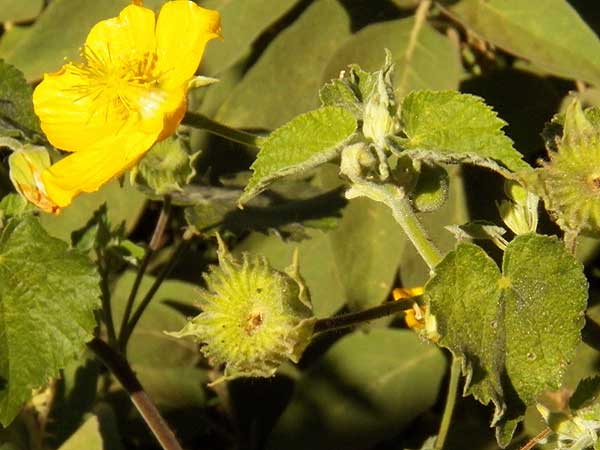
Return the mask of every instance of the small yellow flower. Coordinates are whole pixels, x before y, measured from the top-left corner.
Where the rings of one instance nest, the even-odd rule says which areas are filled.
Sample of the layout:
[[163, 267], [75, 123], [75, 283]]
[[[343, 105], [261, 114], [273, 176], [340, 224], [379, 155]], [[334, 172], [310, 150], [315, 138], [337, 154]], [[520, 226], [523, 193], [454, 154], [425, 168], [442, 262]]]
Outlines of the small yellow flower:
[[220, 34], [220, 17], [218, 12], [202, 8], [187, 0], [174, 0], [164, 4], [157, 18], [152, 10], [136, 4], [128, 5], [117, 17], [99, 22], [91, 30], [82, 51], [84, 62], [80, 64], [68, 63], [55, 73], [47, 74], [35, 90], [33, 97], [35, 111], [49, 140], [55, 147], [72, 153], [44, 171], [41, 176], [48, 197], [61, 208], [69, 205], [74, 197], [82, 192], [93, 192], [112, 178], [121, 174], [137, 163], [154, 143], [172, 134], [181, 121], [185, 112], [188, 82], [192, 79], [202, 57], [206, 43]]
[[[412, 329], [422, 329], [425, 327], [424, 312], [425, 307], [421, 307], [415, 302], [412, 309], [404, 310], [405, 317], [405, 321], [408, 327]], [[424, 294], [424, 287], [415, 287], [413, 288], [395, 288], [392, 292], [393, 299], [396, 301], [420, 296]]]

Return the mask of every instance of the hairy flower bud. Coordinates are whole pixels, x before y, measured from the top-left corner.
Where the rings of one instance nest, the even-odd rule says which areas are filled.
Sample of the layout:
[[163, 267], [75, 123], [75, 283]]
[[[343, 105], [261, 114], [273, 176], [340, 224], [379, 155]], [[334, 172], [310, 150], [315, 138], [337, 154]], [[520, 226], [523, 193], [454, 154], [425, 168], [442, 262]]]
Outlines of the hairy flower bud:
[[59, 213], [59, 208], [47, 195], [46, 190], [41, 175], [51, 164], [49, 154], [45, 147], [29, 145], [25, 145], [11, 154], [9, 158], [10, 179], [18, 193], [27, 200], [46, 212]]
[[390, 54], [386, 52], [386, 63], [382, 70], [375, 73], [377, 77], [370, 95], [366, 102], [364, 111], [363, 124], [363, 134], [381, 148], [385, 147], [385, 138], [389, 135], [393, 134], [397, 131], [398, 125], [398, 119], [396, 115], [396, 104], [392, 79], [393, 67]]
[[219, 237], [219, 266], [214, 267], [204, 276], [207, 287], [200, 292], [199, 302], [203, 311], [188, 322], [181, 331], [167, 334], [176, 337], [193, 336], [201, 345], [201, 350], [213, 365], [225, 364], [224, 376], [213, 383], [240, 377], [271, 377], [280, 365], [288, 359], [297, 362], [311, 338], [315, 320], [312, 315], [307, 292], [298, 273], [297, 259], [285, 273], [272, 269], [264, 258], [244, 255], [241, 262], [231, 256]]

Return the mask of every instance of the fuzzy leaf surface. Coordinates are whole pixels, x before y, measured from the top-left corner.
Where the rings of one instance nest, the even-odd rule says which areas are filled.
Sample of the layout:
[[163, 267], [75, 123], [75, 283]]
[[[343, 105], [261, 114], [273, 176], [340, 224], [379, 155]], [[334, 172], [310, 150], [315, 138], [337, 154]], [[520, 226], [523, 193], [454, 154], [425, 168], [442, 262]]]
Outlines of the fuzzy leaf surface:
[[456, 357], [462, 358], [462, 372], [466, 376], [465, 393], [470, 393], [482, 403], [487, 405], [491, 400], [495, 406], [495, 417], [502, 416], [504, 405], [502, 396], [501, 375], [503, 360], [501, 350], [501, 336], [498, 331], [501, 320], [500, 288], [497, 283], [501, 275], [496, 263], [479, 247], [472, 244], [464, 243], [448, 254], [435, 269], [435, 275], [426, 286], [426, 293], [432, 313], [437, 319], [438, 331], [441, 336], [439, 344], [451, 350]]
[[0, 136], [20, 136], [24, 131], [27, 135], [29, 131], [40, 132], [39, 121], [34, 113], [32, 99], [32, 91], [30, 86], [26, 82], [21, 72], [14, 67], [0, 59]]
[[501, 171], [507, 169], [513, 171], [529, 167], [521, 160], [522, 155], [514, 149], [511, 139], [506, 136], [502, 130], [506, 123], [479, 97], [454, 91], [439, 91], [424, 90], [411, 92], [403, 101], [401, 108], [401, 123], [406, 139], [399, 139], [400, 146], [412, 155], [441, 162], [469, 162]]
[[0, 236], [0, 376], [2, 383], [0, 390], [0, 422], [6, 426], [13, 420], [23, 402], [29, 398], [32, 389], [43, 385], [80, 352], [87, 341], [91, 338], [96, 322], [94, 314], [100, 303], [99, 277], [94, 267], [85, 257], [68, 249], [64, 242], [50, 237], [33, 217], [26, 217], [21, 221], [14, 219], [8, 223]]
[[567, 366], [575, 355], [575, 349], [581, 340], [580, 331], [584, 324], [583, 314], [587, 301], [587, 283], [581, 264], [572, 257], [558, 239], [534, 234], [518, 236], [507, 247], [503, 262], [503, 273], [511, 287], [503, 290], [503, 301], [505, 305], [506, 355], [506, 367], [509, 378], [520, 398], [527, 404], [531, 403], [541, 391], [558, 389]]
[[332, 159], [339, 154], [343, 145], [352, 137], [357, 127], [357, 121], [352, 113], [342, 108], [334, 107], [325, 107], [300, 115], [272, 133], [260, 145], [260, 151], [255, 162], [251, 166], [253, 174], [240, 200], [240, 204], [261, 192], [270, 183], [281, 177], [298, 174], [318, 166]]
[[496, 409], [492, 423], [497, 425], [497, 435], [500, 445], [505, 446], [509, 443], [516, 426], [522, 419], [526, 406], [533, 404], [541, 392], [559, 389], [566, 367], [574, 357], [576, 348], [581, 341], [581, 331], [587, 298], [587, 282], [581, 265], [556, 238], [534, 234], [526, 234], [515, 238], [505, 250], [502, 274], [495, 263], [478, 247], [472, 244], [459, 244], [435, 269], [435, 275], [426, 286], [426, 294], [432, 314], [436, 317], [440, 345], [446, 346], [456, 355], [464, 358], [463, 369], [467, 379], [466, 393], [471, 393], [483, 403], [494, 402]]

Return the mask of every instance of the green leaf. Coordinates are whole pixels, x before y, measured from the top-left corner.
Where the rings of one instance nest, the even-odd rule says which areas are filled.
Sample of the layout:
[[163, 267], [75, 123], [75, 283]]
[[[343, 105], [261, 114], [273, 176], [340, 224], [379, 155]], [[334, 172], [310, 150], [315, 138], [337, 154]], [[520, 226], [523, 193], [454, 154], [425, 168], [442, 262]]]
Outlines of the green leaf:
[[478, 246], [464, 243], [458, 246], [454, 251], [449, 253], [435, 269], [435, 276], [426, 284], [426, 294], [432, 313], [436, 318], [440, 337], [439, 344], [451, 350], [455, 356], [462, 358], [462, 372], [466, 377], [465, 394], [471, 394], [483, 404], [495, 403], [494, 422], [502, 416], [505, 407], [500, 377], [503, 369], [500, 328], [502, 324], [499, 281], [501, 273], [494, 261]]
[[[40, 79], [45, 72], [51, 72], [57, 70], [64, 64], [65, 58], [69, 60], [76, 60], [79, 56], [79, 50], [82, 46], [89, 31], [98, 21], [118, 15], [119, 11], [131, 2], [124, 0], [53, 0], [47, 7], [32, 26], [26, 30], [18, 29], [19, 39], [10, 39], [10, 45], [0, 45], [0, 57], [23, 71], [26, 79], [30, 81]], [[4, 36], [3, 41], [8, 37]]]
[[586, 24], [566, 0], [545, 0], [541, 12], [539, 3], [519, 0], [463, 0], [450, 9], [452, 16], [477, 35], [497, 46], [529, 61], [552, 74], [568, 78], [585, 81], [596, 85], [600, 85], [600, 64], [597, 57], [600, 52], [600, 42], [595, 34]]
[[0, 0], [0, 22], [20, 22], [34, 19], [41, 11], [44, 5], [44, 0]]
[[512, 141], [500, 130], [506, 123], [498, 117], [495, 112], [478, 97], [453, 91], [435, 91], [426, 90], [412, 92], [403, 100], [401, 108], [401, 118], [402, 130], [406, 137], [397, 141], [402, 149], [414, 157], [443, 162], [468, 162], [492, 168], [506, 174], [506, 169], [514, 171], [530, 167], [521, 159], [522, 155], [513, 148]]
[[114, 180], [100, 188], [99, 192], [89, 193], [77, 197], [69, 207], [62, 210], [59, 215], [43, 214], [40, 218], [40, 222], [48, 232], [51, 235], [70, 242], [72, 233], [85, 227], [93, 214], [106, 203], [108, 222], [117, 226], [124, 222], [126, 231], [131, 231], [137, 222], [144, 209], [146, 200], [145, 196], [126, 182], [121, 186], [118, 180]]
[[9, 193], [0, 200], [0, 225], [2, 225], [5, 220], [10, 218], [32, 213], [39, 210], [34, 205], [30, 203], [20, 195], [15, 193]]
[[267, 449], [306, 449], [373, 448], [376, 443], [396, 435], [422, 413], [431, 407], [436, 400], [446, 365], [442, 353], [434, 346], [423, 343], [414, 333], [405, 330], [375, 329], [367, 334], [356, 332], [341, 339], [313, 366], [302, 377], [297, 384], [293, 398], [273, 431]]
[[515, 427], [521, 419], [526, 405], [533, 404], [540, 392], [559, 389], [566, 367], [574, 357], [576, 349], [581, 340], [580, 334], [587, 297], [587, 282], [581, 266], [557, 238], [533, 234], [517, 236], [508, 246], [504, 254], [502, 275], [492, 260], [478, 247], [472, 244], [461, 244], [435, 268], [435, 274], [425, 289], [431, 312], [436, 318], [440, 344], [446, 346], [455, 354], [464, 358], [469, 392], [485, 404], [491, 400], [497, 405], [492, 424], [497, 423], [497, 436], [502, 446], [509, 442]]
[[27, 84], [21, 72], [11, 65], [0, 59], [0, 136], [9, 136], [16, 137], [21, 135], [30, 136], [32, 132], [41, 133], [39, 126], [39, 121], [33, 110], [32, 95], [31, 87]]
[[239, 202], [243, 203], [264, 190], [268, 184], [280, 178], [305, 172], [322, 164], [336, 157], [353, 136], [357, 126], [357, 122], [353, 114], [345, 109], [334, 107], [325, 107], [300, 115], [272, 133], [260, 143], [260, 151], [256, 160], [251, 167], [254, 172]]
[[118, 431], [115, 414], [107, 404], [102, 404], [94, 410], [94, 414], [87, 419], [81, 426], [58, 450], [122, 450], [123, 446]]
[[394, 85], [397, 98], [402, 98], [412, 90], [421, 89], [454, 89], [458, 88], [461, 71], [460, 57], [456, 47], [448, 38], [438, 32], [426, 22], [417, 23], [413, 17], [404, 19], [387, 21], [369, 25], [352, 36], [335, 52], [324, 73], [324, 81], [338, 77], [340, 71], [345, 70], [349, 64], [359, 64], [363, 70], [374, 71], [380, 68], [384, 57], [384, 49], [390, 49], [395, 67]]
[[271, 25], [291, 10], [298, 0], [232, 0], [225, 2], [221, 0], [209, 0], [201, 3], [203, 7], [220, 11], [224, 40], [220, 42], [213, 43], [207, 47], [202, 60], [202, 72], [209, 75], [217, 75], [230, 67], [250, 51], [253, 44]]
[[588, 286], [581, 264], [572, 257], [558, 239], [545, 236], [531, 234], [517, 237], [507, 247], [503, 262], [503, 272], [510, 287], [503, 290], [503, 300], [505, 304], [506, 356], [507, 372], [516, 391], [525, 403], [532, 403], [540, 391], [558, 389], [567, 366], [574, 357], [576, 347], [581, 340], [580, 331], [584, 324], [583, 313], [586, 307]]
[[0, 378], [3, 382], [0, 388], [0, 422], [5, 425], [9, 424], [17, 413], [22, 403], [29, 398], [32, 389], [43, 385], [80, 352], [85, 342], [91, 339], [96, 322], [94, 314], [100, 303], [99, 278], [93, 265], [85, 258], [76, 252], [67, 250], [67, 244], [49, 236], [34, 218], [28, 217], [20, 221], [13, 219], [7, 224], [0, 236], [0, 301], [2, 308], [0, 323]]
[[183, 141], [175, 137], [170, 137], [155, 144], [132, 170], [130, 179], [132, 184], [137, 184], [142, 190], [148, 192], [152, 197], [160, 198], [166, 194], [182, 191], [184, 186], [190, 183], [196, 172], [194, 166], [195, 161], [201, 152], [190, 153]]
[[321, 75], [332, 53], [350, 34], [350, 20], [344, 8], [336, 0], [317, 0], [310, 5], [295, 22], [279, 34], [267, 48], [257, 62], [250, 68], [242, 81], [238, 84], [215, 118], [220, 121], [234, 127], [274, 129], [301, 113], [311, 110], [318, 106], [317, 94], [322, 81]]

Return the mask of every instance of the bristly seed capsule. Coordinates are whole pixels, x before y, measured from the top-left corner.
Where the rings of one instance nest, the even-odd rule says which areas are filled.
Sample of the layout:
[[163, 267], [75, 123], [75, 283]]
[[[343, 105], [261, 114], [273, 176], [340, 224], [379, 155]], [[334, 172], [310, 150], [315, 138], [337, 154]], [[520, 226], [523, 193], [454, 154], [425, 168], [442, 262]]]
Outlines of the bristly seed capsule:
[[201, 345], [201, 350], [214, 366], [225, 364], [224, 375], [212, 384], [239, 377], [268, 377], [274, 375], [278, 367], [288, 359], [297, 362], [311, 339], [315, 320], [312, 315], [308, 293], [298, 272], [297, 256], [290, 268], [283, 272], [272, 269], [265, 258], [244, 255], [241, 262], [234, 258], [227, 250], [221, 238], [217, 236], [219, 243], [218, 255], [219, 265], [212, 267], [204, 277], [207, 287], [200, 291], [199, 302], [203, 312], [189, 320], [181, 331], [166, 333], [175, 337], [193, 336]]

